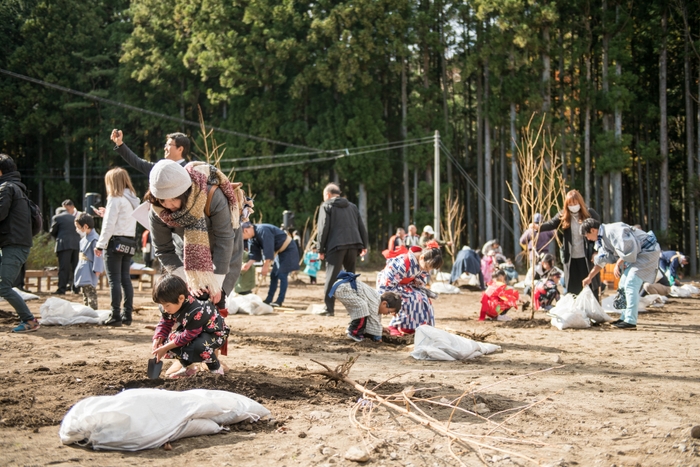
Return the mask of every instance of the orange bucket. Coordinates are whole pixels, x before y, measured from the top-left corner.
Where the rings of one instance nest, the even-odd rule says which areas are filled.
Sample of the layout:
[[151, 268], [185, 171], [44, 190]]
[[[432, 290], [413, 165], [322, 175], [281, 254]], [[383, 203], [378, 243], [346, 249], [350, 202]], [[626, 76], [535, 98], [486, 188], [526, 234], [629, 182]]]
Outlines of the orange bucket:
[[615, 277], [614, 272], [615, 264], [607, 264], [604, 268], [600, 273], [601, 277], [601, 281], [614, 290], [617, 290], [619, 281], [619, 279]]

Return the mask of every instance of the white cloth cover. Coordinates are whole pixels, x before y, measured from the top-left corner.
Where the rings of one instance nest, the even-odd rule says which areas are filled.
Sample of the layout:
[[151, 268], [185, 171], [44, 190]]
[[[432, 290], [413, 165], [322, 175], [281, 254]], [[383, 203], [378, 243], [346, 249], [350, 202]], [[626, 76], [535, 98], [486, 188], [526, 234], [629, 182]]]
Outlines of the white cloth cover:
[[[13, 288], [14, 291], [18, 293], [25, 302], [28, 301], [32, 300], [39, 299], [39, 296], [37, 295], [25, 292], [17, 288]], [[0, 297], [0, 303], [2, 303], [6, 301], [4, 298]]]
[[263, 303], [263, 300], [258, 296], [254, 294], [240, 295], [233, 293], [227, 297], [226, 304], [229, 314], [242, 313], [252, 315], [257, 315], [274, 314], [274, 309], [270, 305]]
[[186, 437], [218, 433], [222, 430], [222, 425], [237, 423], [244, 420], [257, 420], [271, 414], [264, 406], [244, 396], [226, 391], [198, 389], [181, 392], [156, 389], [130, 389], [113, 396], [96, 396], [83, 399], [71, 408], [62, 421], [59, 432], [59, 436], [63, 444], [69, 444], [83, 442], [95, 449], [131, 451], [156, 448], [167, 442]]
[[101, 324], [111, 316], [111, 310], [94, 310], [84, 305], [70, 302], [66, 300], [56, 297], [50, 297], [40, 306], [41, 322], [42, 325], [63, 325], [86, 324]]
[[436, 282], [431, 285], [431, 290], [436, 293], [441, 294], [459, 294], [460, 292], [459, 288], [455, 286], [445, 282]]
[[493, 344], [477, 342], [433, 327], [428, 325], [421, 325], [416, 329], [414, 341], [414, 349], [411, 353], [412, 357], [418, 360], [444, 360], [448, 361], [472, 359], [487, 354], [499, 351], [501, 347]]

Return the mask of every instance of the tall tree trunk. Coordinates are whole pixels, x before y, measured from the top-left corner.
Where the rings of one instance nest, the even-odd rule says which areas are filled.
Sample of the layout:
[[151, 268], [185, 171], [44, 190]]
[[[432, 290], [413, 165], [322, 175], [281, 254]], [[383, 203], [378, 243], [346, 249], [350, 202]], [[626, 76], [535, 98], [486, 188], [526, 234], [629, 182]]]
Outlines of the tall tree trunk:
[[499, 129], [500, 163], [499, 176], [499, 187], [500, 185], [499, 194], [500, 208], [501, 219], [499, 233], [500, 244], [504, 246], [504, 250], [506, 243], [506, 235], [505, 237], [506, 229], [505, 219], [506, 207], [506, 185], [505, 154], [504, 127], [500, 126]]
[[[517, 140], [516, 125], [516, 106], [514, 102], [510, 102], [510, 134], [511, 140], [510, 144], [511, 154], [511, 183], [514, 200], [515, 201], [520, 199], [520, 187], [517, 160], [517, 151], [516, 144]], [[516, 204], [513, 203], [512, 206], [514, 235], [513, 233], [514, 245], [514, 253], [517, 257], [521, 250], [519, 241], [520, 235], [520, 212]]]
[[[446, 46], [444, 36], [444, 17], [442, 3], [439, 3], [439, 25], [438, 23], [440, 38], [440, 56], [442, 92], [444, 127], [444, 134], [440, 136], [445, 141], [449, 136], [449, 119], [448, 96], [448, 88], [445, 53]], [[452, 184], [452, 162], [448, 159], [446, 162], [446, 173], [448, 186]]]
[[484, 191], [484, 161], [483, 144], [484, 130], [483, 126], [484, 122], [483, 113], [483, 93], [482, 76], [483, 68], [480, 66], [476, 75], [477, 85], [477, 144], [477, 179], [478, 191], [477, 195], [478, 217], [478, 231], [477, 246], [485, 243], [486, 234], [485, 227], [485, 221], [484, 200], [482, 194]]
[[484, 64], [484, 164], [484, 174], [485, 214], [485, 235], [487, 240], [493, 239], [493, 225], [492, 198], [492, 165], [491, 142], [489, 110], [489, 65], [487, 60]]
[[559, 61], [559, 84], [558, 88], [559, 94], [559, 112], [561, 128], [560, 138], [561, 152], [560, 158], [562, 166], [562, 175], [565, 182], [567, 177], [566, 137], [566, 132], [564, 96], [564, 88], [565, 84], [564, 79], [564, 50], [563, 33], [561, 29], [559, 31], [558, 40], [560, 52]]
[[689, 31], [686, 30], [684, 45], [684, 66], [686, 125], [687, 175], [688, 188], [686, 190], [686, 196], [688, 200], [688, 221], [689, 229], [688, 244], [689, 248], [688, 251], [690, 263], [690, 275], [695, 276], [697, 271], [696, 236], [695, 226], [696, 222], [695, 201], [695, 197], [692, 191], [693, 183], [695, 179], [694, 142], [694, 137], [693, 120], [694, 116], [693, 107], [693, 98], [691, 92], [692, 71], [689, 47]]
[[[549, 47], [550, 35], [550, 30], [549, 26], [544, 26], [542, 32], [543, 45], [542, 58], [543, 67], [542, 74], [542, 94], [543, 100], [542, 109], [543, 113], [549, 112], [551, 108], [551, 84], [550, 80], [551, 68], [551, 63]], [[547, 119], [547, 123], [551, 121], [550, 119]]]
[[[612, 219], [615, 223], [623, 221], [622, 214], [622, 175], [620, 170], [611, 171], [610, 177], [612, 196]], [[619, 100], [616, 98], [614, 114], [614, 120], [615, 142], [620, 146], [622, 135], [622, 112]], [[621, 63], [618, 57], [615, 61], [616, 77], [616, 85], [620, 87], [621, 69]], [[616, 26], [619, 21], [619, 4], [616, 8]]]
[[584, 193], [585, 201], [589, 206], [592, 201], [591, 176], [592, 171], [591, 158], [591, 101], [592, 83], [591, 50], [592, 34], [590, 21], [587, 14], [585, 20], [588, 38], [588, 49], [585, 55], [586, 81], [585, 109], [584, 124]]
[[[699, 162], [697, 166], [697, 177], [696, 181], [700, 180], [700, 105], [698, 105], [697, 110], [697, 137], [696, 139], [697, 143], [696, 147], [697, 151], [697, 159]], [[696, 203], [698, 207], [696, 214], [696, 220], [698, 224], [697, 236], [700, 236], [700, 203]], [[700, 64], [698, 67], [698, 96], [700, 96]], [[695, 225], [693, 225], [691, 229], [695, 230]], [[696, 250], [697, 253], [697, 247]]]
[[388, 227], [387, 232], [389, 237], [391, 237], [394, 233], [394, 228], [392, 220], [393, 216], [392, 217], [393, 211], [393, 201], [391, 191], [387, 194], [387, 198], [388, 222]]
[[639, 149], [639, 138], [637, 134], [636, 139], [636, 143], [635, 145], [637, 149], [636, 159], [637, 173], [637, 180], [639, 195], [639, 224], [643, 226], [648, 228], [648, 222], [645, 215], [644, 191], [643, 186], [642, 168], [641, 161], [641, 155]]
[[[46, 212], [44, 209], [44, 192], [43, 177], [42, 170], [38, 175], [38, 199], [36, 203], [39, 207], [42, 213]], [[38, 166], [43, 169], [43, 139], [41, 135], [38, 135], [38, 150], [39, 162]], [[45, 224], [47, 219], [44, 219]]]
[[667, 111], [667, 12], [664, 10], [661, 23], [662, 29], [662, 41], [659, 62], [659, 96], [660, 118], [660, 132], [659, 136], [661, 159], [659, 193], [660, 198], [659, 209], [659, 229], [668, 235], [670, 210], [669, 189], [668, 156], [668, 134]]
[[[402, 151], [403, 173], [403, 187], [404, 227], [405, 229], [410, 223], [410, 205], [409, 172], [407, 156], [407, 148], [403, 146]], [[402, 106], [401, 111], [402, 118], [401, 123], [401, 135], [404, 142], [407, 138], [407, 75], [406, 70], [407, 62], [402, 56], [401, 79], [401, 102]]]
[[[605, 97], [609, 99], [609, 41], [610, 39], [608, 29], [605, 21], [605, 17], [607, 13], [607, 1], [603, 0], [602, 4], [603, 40], [603, 48], [601, 76], [602, 88]], [[611, 222], [610, 197], [610, 176], [608, 172], [602, 175], [603, 202], [602, 217], [603, 222]], [[603, 126], [603, 130], [606, 134], [611, 131], [610, 124], [610, 116], [608, 112], [608, 108], [605, 108], [602, 119]]]
[[369, 225], [367, 221], [367, 193], [364, 182], [360, 182], [358, 189], [358, 209], [360, 213], [360, 216], [365, 226]]

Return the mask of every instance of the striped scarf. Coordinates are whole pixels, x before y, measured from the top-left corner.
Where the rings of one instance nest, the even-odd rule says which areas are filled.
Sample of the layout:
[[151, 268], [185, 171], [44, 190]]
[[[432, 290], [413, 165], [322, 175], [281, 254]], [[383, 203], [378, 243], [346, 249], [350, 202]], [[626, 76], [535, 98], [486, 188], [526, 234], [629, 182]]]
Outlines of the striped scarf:
[[198, 290], [208, 288], [210, 295], [215, 295], [221, 290], [215, 277], [206, 220], [205, 207], [207, 201], [208, 185], [217, 185], [227, 198], [231, 215], [231, 222], [233, 230], [240, 226], [240, 218], [235, 188], [228, 178], [215, 167], [204, 162], [189, 162], [185, 167], [192, 181], [191, 192], [185, 204], [180, 210], [173, 212], [163, 208], [153, 206], [154, 211], [158, 214], [161, 220], [171, 227], [180, 227], [184, 229], [184, 242], [183, 261], [188, 287], [192, 290]]

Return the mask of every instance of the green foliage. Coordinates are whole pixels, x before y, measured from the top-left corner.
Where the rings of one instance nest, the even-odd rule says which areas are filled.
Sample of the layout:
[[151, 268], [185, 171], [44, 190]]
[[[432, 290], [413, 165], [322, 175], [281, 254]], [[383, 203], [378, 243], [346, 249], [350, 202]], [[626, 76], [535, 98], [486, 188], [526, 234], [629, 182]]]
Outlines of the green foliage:
[[55, 242], [47, 232], [43, 232], [34, 237], [32, 246], [26, 264], [26, 269], [33, 270], [42, 269], [46, 267], [57, 267], [57, 257], [55, 251]]
[[595, 143], [595, 147], [599, 155], [596, 159], [596, 171], [602, 174], [616, 171], [620, 171], [624, 169], [630, 164], [630, 159], [629, 144], [631, 140], [631, 135], [623, 134], [620, 141], [616, 140], [614, 132], [610, 131], [604, 133], [600, 133], [597, 138]]

